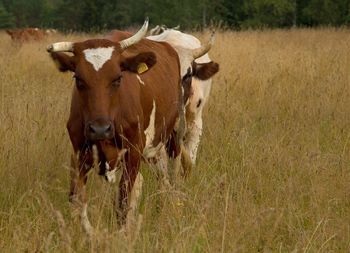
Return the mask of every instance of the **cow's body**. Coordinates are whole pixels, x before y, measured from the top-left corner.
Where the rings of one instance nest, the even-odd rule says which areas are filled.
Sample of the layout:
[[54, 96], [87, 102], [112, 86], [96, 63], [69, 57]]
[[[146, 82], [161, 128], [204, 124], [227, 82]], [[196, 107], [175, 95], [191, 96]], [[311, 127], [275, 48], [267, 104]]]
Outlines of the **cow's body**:
[[6, 31], [11, 37], [12, 40], [18, 43], [21, 43], [31, 41], [37, 41], [42, 40], [44, 39], [46, 34], [45, 33], [44, 31], [38, 28], [22, 28], [24, 29], [6, 30]]
[[[210, 94], [212, 79], [210, 78], [206, 80], [201, 80], [197, 78], [192, 78], [192, 82], [191, 87], [192, 89], [186, 109], [186, 115], [187, 129], [184, 140], [185, 147], [188, 151], [193, 164], [196, 162], [197, 152], [203, 127], [202, 112]], [[183, 54], [184, 49], [194, 49], [200, 47], [201, 45], [200, 41], [194, 36], [172, 29], [168, 29], [163, 31], [160, 35], [147, 36], [148, 39], [156, 41], [164, 41], [172, 45], [179, 55], [181, 67], [181, 75], [184, 76], [187, 70], [190, 67], [191, 61], [186, 60], [187, 54]], [[208, 53], [195, 60], [196, 63], [211, 63]], [[215, 74], [218, 70], [218, 66], [216, 70], [213, 74]]]
[[[141, 160], [159, 157], [171, 135], [178, 118], [178, 111], [182, 94], [180, 72], [180, 65], [177, 53], [170, 45], [164, 42], [157, 42], [144, 39], [124, 49], [118, 36], [130, 36], [126, 33], [121, 33], [106, 39], [90, 40], [73, 44], [69, 42], [55, 43], [48, 49], [61, 71], [69, 70], [75, 73], [76, 85], [73, 91], [70, 116], [67, 126], [73, 147], [78, 159], [73, 156], [72, 161], [73, 166], [70, 197], [72, 201], [79, 204], [82, 208], [81, 218], [86, 231], [91, 234], [91, 226], [87, 218], [85, 185], [87, 180], [87, 174], [98, 158], [100, 174], [105, 176], [110, 181], [115, 181], [114, 173], [121, 168], [122, 173], [119, 185], [119, 221], [123, 224], [127, 215], [128, 205], [135, 206], [130, 199], [135, 180], [142, 182], [141, 174], [137, 180]], [[59, 51], [70, 51], [75, 54], [71, 57]], [[56, 49], [62, 46], [69, 49]], [[145, 64], [150, 70], [144, 69]], [[125, 168], [123, 165], [122, 160], [125, 160]], [[143, 65], [143, 69], [138, 68]]]

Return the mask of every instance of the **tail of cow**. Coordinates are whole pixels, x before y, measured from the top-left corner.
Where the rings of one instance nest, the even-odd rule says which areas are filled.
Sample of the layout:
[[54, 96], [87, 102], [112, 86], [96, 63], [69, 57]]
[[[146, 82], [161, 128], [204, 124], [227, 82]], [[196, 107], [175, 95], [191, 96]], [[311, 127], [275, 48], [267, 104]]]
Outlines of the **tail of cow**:
[[[184, 145], [184, 138], [186, 131], [186, 126], [185, 105], [184, 93], [183, 91], [182, 82], [180, 82], [179, 85], [181, 92], [179, 92], [178, 114], [179, 116], [178, 123], [175, 136], [175, 144], [177, 152], [176, 151], [178, 159], [180, 159], [181, 163], [182, 171], [182, 176], [185, 177], [189, 174], [191, 170], [193, 165], [190, 156], [187, 151], [187, 150]], [[175, 168], [175, 172], [181, 171], [180, 170], [180, 168]], [[177, 162], [175, 166], [181, 165]]]
[[175, 178], [180, 171], [181, 171], [182, 176], [186, 178], [192, 169], [193, 164], [189, 154], [186, 149], [184, 145], [184, 138], [186, 131], [185, 101], [184, 94], [181, 80], [179, 83], [179, 88], [181, 92], [179, 92], [178, 103], [178, 119], [175, 125], [173, 132], [170, 137], [166, 146], [167, 153], [171, 158], [175, 159], [174, 170]]

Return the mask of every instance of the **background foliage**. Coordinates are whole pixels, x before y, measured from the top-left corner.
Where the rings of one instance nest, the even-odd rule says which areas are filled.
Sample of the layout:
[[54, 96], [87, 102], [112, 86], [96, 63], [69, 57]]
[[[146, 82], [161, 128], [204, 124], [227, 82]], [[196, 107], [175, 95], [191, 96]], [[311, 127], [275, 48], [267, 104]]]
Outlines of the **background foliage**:
[[228, 27], [236, 29], [270, 27], [270, 28], [300, 26], [340, 26], [349, 24], [350, 0], [226, 0], [181, 0], [177, 1], [167, 0], [135, 0], [131, 1], [117, 0], [0, 0], [0, 28], [15, 27], [44, 27], [57, 28], [61, 30], [94, 31], [130, 26], [142, 23], [145, 16], [149, 16], [153, 24], [165, 24], [170, 27], [180, 24], [183, 29], [191, 29], [204, 27], [213, 22], [221, 22]]

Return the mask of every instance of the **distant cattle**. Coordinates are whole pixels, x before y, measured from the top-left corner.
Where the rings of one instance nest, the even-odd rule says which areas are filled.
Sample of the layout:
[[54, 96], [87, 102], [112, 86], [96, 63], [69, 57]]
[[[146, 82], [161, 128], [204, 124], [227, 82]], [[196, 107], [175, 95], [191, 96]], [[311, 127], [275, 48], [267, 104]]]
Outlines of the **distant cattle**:
[[59, 32], [55, 29], [49, 28], [51, 29], [46, 29], [45, 32], [46, 35], [51, 35], [56, 34]]
[[210, 92], [212, 81], [211, 77], [219, 71], [219, 65], [211, 60], [208, 54], [206, 54], [195, 60], [193, 58], [189, 58], [187, 51], [200, 47], [201, 45], [200, 41], [194, 36], [172, 29], [160, 29], [160, 34], [146, 37], [149, 39], [156, 41], [163, 41], [172, 45], [179, 55], [181, 67], [181, 74], [183, 78], [190, 78], [189, 82], [191, 83], [190, 87], [189, 98], [186, 108], [186, 133], [184, 139], [184, 145], [189, 154], [193, 164], [195, 164], [199, 145], [203, 127], [202, 112], [205, 105], [208, 99]]
[[[139, 172], [139, 167], [141, 160], [151, 160], [156, 163], [159, 168], [166, 169], [166, 162], [163, 157], [167, 155], [165, 147], [170, 140], [175, 140], [175, 150], [179, 151], [175, 156], [181, 153], [180, 141], [183, 137], [179, 134], [183, 125], [184, 115], [181, 116], [183, 94], [181, 85], [180, 66], [178, 55], [174, 49], [167, 43], [142, 39], [147, 32], [148, 20], [143, 27], [132, 37], [130, 33], [117, 31], [112, 33], [107, 38], [89, 40], [82, 42], [60, 42], [50, 45], [48, 49], [52, 58], [57, 64], [60, 71], [70, 71], [74, 73], [75, 83], [72, 98], [70, 115], [67, 125], [69, 134], [75, 153], [72, 157], [72, 164], [70, 200], [81, 207], [81, 218], [84, 229], [87, 233], [92, 234], [92, 227], [88, 219], [87, 212], [86, 184], [88, 172], [96, 161], [100, 173], [110, 182], [119, 182], [119, 192], [117, 202], [117, 214], [119, 223], [124, 224], [128, 217], [129, 206], [134, 211], [142, 183], [142, 176]], [[195, 53], [206, 54], [204, 47]], [[71, 52], [72, 56], [63, 52]], [[174, 137], [174, 129], [178, 135]]]
[[21, 43], [31, 41], [37, 41], [42, 40], [45, 38], [46, 32], [38, 28], [24, 28], [22, 29], [6, 30], [7, 34], [9, 34], [10, 35], [12, 40], [16, 42]]

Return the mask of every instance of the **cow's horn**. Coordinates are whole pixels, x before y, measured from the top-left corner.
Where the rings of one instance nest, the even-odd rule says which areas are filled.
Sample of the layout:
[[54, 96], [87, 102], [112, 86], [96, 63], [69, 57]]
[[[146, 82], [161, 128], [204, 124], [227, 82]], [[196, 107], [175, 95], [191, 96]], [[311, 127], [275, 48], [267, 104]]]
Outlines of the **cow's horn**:
[[146, 35], [148, 28], [148, 19], [147, 17], [141, 29], [135, 34], [131, 37], [127, 39], [123, 40], [119, 42], [121, 49], [124, 50], [134, 44], [138, 42]]
[[48, 52], [73, 52], [73, 48], [74, 44], [73, 42], [56, 42], [58, 43], [54, 43], [48, 46], [47, 49]]
[[200, 48], [197, 48], [192, 51], [193, 53], [193, 58], [196, 59], [202, 56], [208, 52], [211, 48], [214, 43], [215, 37], [215, 30], [211, 35], [210, 39], [206, 44], [201, 46]]

